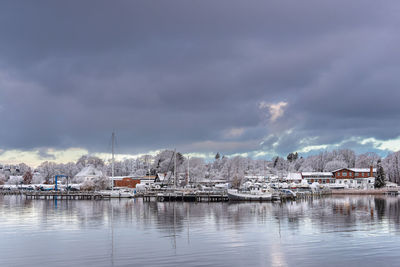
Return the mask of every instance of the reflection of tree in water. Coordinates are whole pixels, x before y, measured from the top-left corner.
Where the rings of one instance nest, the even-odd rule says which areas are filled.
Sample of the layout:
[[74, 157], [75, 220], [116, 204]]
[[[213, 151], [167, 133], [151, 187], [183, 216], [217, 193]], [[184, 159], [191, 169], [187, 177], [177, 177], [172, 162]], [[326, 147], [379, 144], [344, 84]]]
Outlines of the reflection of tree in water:
[[374, 198], [375, 208], [377, 216], [378, 219], [381, 220], [385, 217], [386, 205], [386, 199], [377, 197]]

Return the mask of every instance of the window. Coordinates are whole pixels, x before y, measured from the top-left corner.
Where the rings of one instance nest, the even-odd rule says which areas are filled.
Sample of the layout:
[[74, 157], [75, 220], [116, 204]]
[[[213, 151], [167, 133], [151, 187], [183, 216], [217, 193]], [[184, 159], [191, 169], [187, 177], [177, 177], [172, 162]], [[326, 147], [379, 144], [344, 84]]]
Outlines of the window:
[[342, 172], [342, 176], [346, 177], [347, 176], [347, 172]]
[[359, 176], [359, 173], [357, 172], [356, 171], [355, 176]]

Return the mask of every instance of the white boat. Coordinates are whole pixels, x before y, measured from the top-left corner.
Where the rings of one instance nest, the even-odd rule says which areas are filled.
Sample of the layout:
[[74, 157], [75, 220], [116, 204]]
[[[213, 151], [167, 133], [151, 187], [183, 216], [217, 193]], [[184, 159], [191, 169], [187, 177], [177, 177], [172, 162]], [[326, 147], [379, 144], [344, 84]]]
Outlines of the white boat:
[[108, 195], [112, 198], [133, 198], [135, 194], [134, 193], [133, 191], [127, 190], [104, 190], [99, 192], [104, 195]]
[[239, 192], [238, 190], [232, 189], [227, 191], [228, 196], [229, 200], [234, 201], [271, 201], [272, 199], [272, 193], [268, 191], [262, 192], [263, 191], [253, 192]]
[[281, 189], [280, 191], [283, 195], [284, 193], [284, 196], [291, 198], [296, 198], [296, 193], [291, 190], [287, 189]]
[[134, 197], [134, 192], [130, 190], [126, 189], [124, 189], [114, 190], [114, 166], [115, 162], [114, 152], [115, 134], [116, 133], [112, 132], [112, 166], [111, 187], [111, 191], [104, 191], [103, 190], [104, 194], [110, 195], [111, 198], [130, 198]]
[[113, 190], [110, 195], [111, 198], [130, 198], [134, 197], [134, 192], [127, 190]]

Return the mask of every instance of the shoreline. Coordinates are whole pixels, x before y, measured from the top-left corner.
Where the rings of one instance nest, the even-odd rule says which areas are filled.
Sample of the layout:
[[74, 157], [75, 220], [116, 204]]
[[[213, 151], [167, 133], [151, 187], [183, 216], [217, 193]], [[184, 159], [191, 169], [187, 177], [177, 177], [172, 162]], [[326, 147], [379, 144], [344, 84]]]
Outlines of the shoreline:
[[394, 189], [386, 188], [384, 189], [366, 189], [368, 190], [362, 189], [335, 189], [331, 190], [331, 194], [334, 195], [378, 195], [393, 194], [398, 193], [398, 189]]

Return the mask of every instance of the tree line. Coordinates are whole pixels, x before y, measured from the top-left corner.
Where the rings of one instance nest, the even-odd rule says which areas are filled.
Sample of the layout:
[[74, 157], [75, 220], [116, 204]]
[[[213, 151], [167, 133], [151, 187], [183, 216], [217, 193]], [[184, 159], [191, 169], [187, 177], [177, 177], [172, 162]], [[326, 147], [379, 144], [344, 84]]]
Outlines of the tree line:
[[[237, 156], [231, 157], [216, 153], [215, 158], [208, 161], [198, 157], [185, 157], [182, 153], [176, 152], [176, 171], [181, 175], [187, 175], [192, 183], [204, 179], [221, 179], [240, 184], [245, 176], [266, 175], [275, 175], [283, 177], [289, 172], [295, 172], [314, 171], [318, 172], [331, 171], [342, 168], [362, 168], [377, 167], [380, 161], [386, 180], [400, 184], [400, 151], [391, 153], [384, 158], [373, 152], [358, 154], [348, 148], [329, 151], [325, 151], [318, 154], [305, 157], [296, 152], [290, 153], [285, 157], [276, 156], [270, 160]], [[32, 168], [24, 163], [18, 164], [14, 170], [9, 170], [3, 166], [0, 176], [0, 184], [31, 183], [51, 183], [55, 175], [63, 174], [72, 178], [85, 167], [91, 165], [100, 170], [107, 176], [111, 176], [111, 161], [105, 161], [95, 156], [86, 155], [79, 158], [76, 162], [60, 163], [45, 161], [36, 168]], [[135, 176], [154, 175], [159, 172], [170, 176], [175, 170], [175, 152], [171, 150], [164, 150], [154, 156], [146, 155], [133, 159], [115, 160], [114, 169], [114, 176]]]

